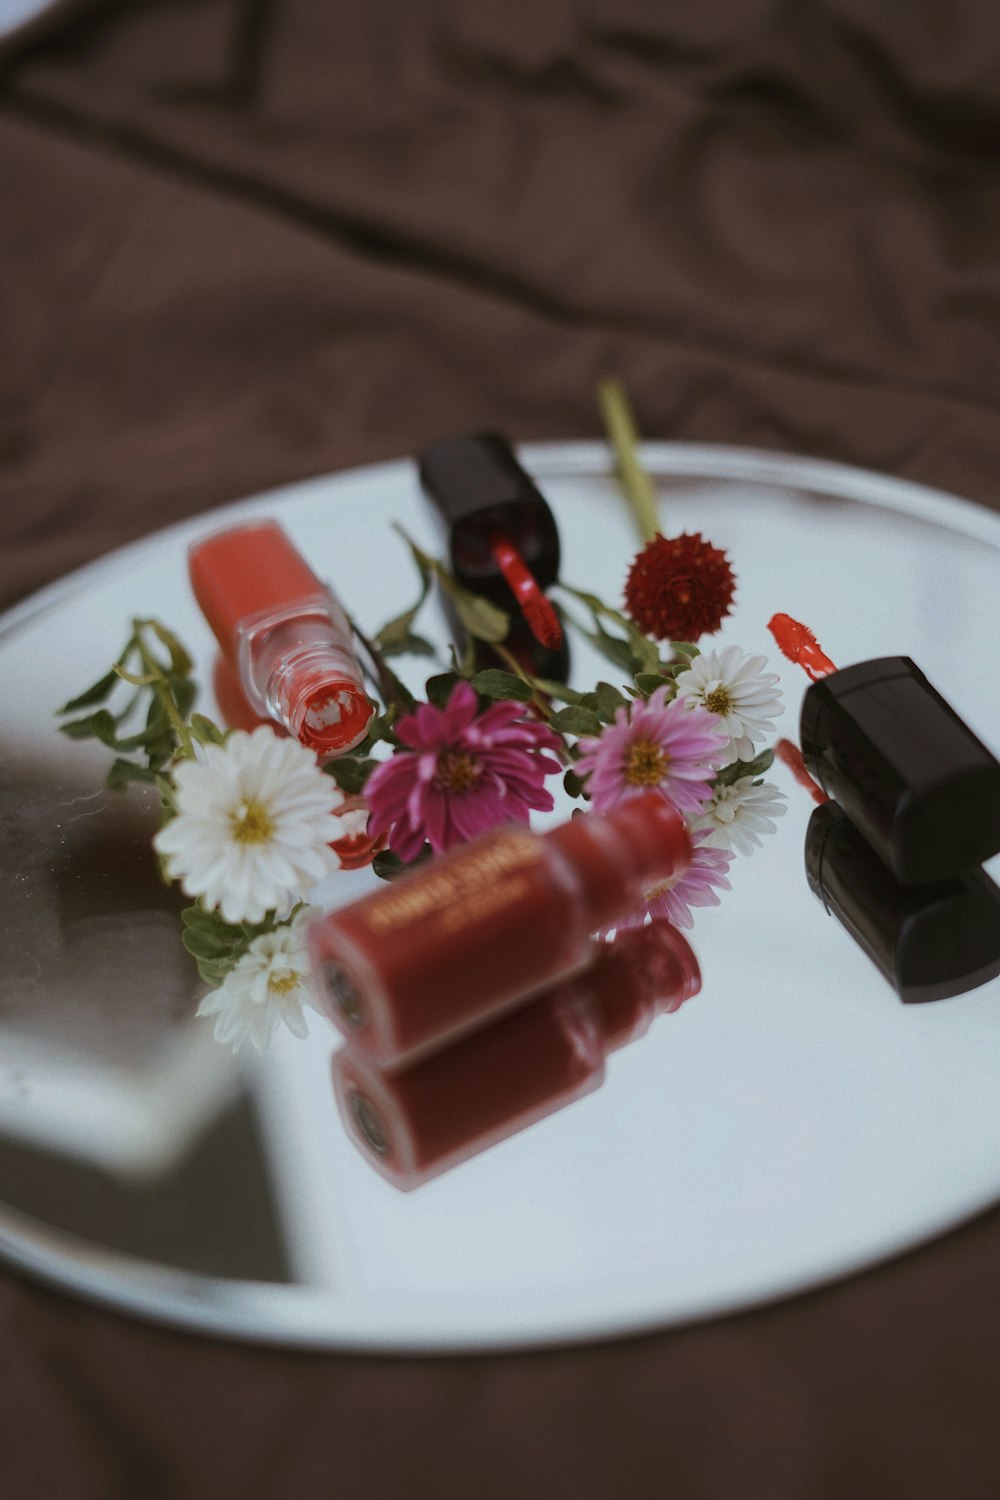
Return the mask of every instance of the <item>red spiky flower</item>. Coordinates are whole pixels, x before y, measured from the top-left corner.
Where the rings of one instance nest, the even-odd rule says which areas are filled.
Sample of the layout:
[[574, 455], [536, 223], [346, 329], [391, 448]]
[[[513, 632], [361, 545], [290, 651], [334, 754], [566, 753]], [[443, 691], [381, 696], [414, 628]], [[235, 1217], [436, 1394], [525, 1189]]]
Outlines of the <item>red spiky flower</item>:
[[724, 551], [714, 546], [697, 533], [669, 538], [656, 534], [636, 556], [631, 566], [625, 586], [625, 609], [639, 629], [655, 639], [695, 642], [702, 635], [718, 631], [733, 602], [736, 579]]

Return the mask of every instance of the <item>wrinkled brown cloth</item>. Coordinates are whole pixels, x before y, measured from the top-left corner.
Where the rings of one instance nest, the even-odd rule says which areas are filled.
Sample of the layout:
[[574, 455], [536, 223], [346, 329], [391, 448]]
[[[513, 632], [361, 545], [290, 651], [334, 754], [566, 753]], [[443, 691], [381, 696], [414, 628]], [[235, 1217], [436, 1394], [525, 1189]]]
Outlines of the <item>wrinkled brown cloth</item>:
[[[355, 0], [68, 0], [0, 51], [0, 600], [10, 603], [73, 566], [164, 523], [285, 480], [410, 451], [428, 438], [477, 424], [501, 425], [519, 440], [598, 434], [593, 384], [607, 370], [626, 378], [648, 436], [731, 441], [832, 457], [920, 479], [992, 504], [1000, 471], [999, 89], [994, 3], [747, 0]], [[438, 1361], [307, 1355], [238, 1348], [133, 1323], [0, 1273], [0, 1490], [13, 1498], [347, 1496], [719, 1497], [996, 1496], [1000, 1482], [995, 1395], [1000, 1374], [1000, 1211], [924, 1249], [826, 1290], [744, 1316], [591, 1349]]]

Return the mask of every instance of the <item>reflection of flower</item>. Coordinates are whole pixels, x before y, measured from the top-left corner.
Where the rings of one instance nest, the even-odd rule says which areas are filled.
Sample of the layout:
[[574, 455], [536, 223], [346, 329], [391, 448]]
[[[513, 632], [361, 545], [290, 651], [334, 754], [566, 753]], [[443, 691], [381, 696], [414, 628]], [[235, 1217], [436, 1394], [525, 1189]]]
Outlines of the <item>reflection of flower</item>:
[[396, 733], [409, 749], [400, 751], [373, 771], [364, 788], [372, 809], [369, 833], [388, 833], [390, 848], [405, 862], [417, 857], [426, 839], [437, 854], [507, 820], [528, 823], [531, 809], [548, 810], [554, 806], [552, 795], [543, 787], [544, 777], [561, 769], [559, 762], [539, 752], [556, 748], [561, 742], [552, 731], [523, 717], [523, 704], [502, 701], [479, 713], [477, 694], [466, 681], [457, 682], [443, 710], [425, 702], [396, 724]]
[[775, 832], [774, 818], [784, 815], [786, 808], [784, 798], [776, 786], [768, 782], [755, 783], [752, 777], [746, 776], [729, 786], [721, 785], [716, 788], [710, 801], [705, 806], [694, 827], [705, 830], [708, 844], [740, 854], [750, 854], [763, 844], [762, 834]]
[[679, 700], [664, 702], [670, 687], [657, 688], [646, 703], [639, 700], [616, 710], [613, 722], [599, 736], [580, 740], [581, 754], [574, 768], [579, 775], [588, 777], [587, 786], [595, 811], [602, 812], [650, 788], [656, 787], [682, 812], [697, 813], [711, 794], [710, 780], [720, 765], [728, 739], [712, 715], [700, 707], [690, 708]]
[[640, 630], [658, 640], [697, 641], [700, 636], [718, 631], [731, 606], [735, 591], [735, 576], [724, 552], [696, 533], [669, 538], [656, 534], [637, 555], [632, 563], [625, 586], [626, 610]]
[[749, 656], [734, 644], [721, 651], [707, 651], [699, 654], [677, 678], [677, 695], [691, 704], [701, 706], [719, 717], [732, 742], [732, 755], [748, 761], [754, 754], [753, 740], [770, 735], [774, 730], [773, 720], [782, 710], [781, 693], [775, 689], [779, 679], [778, 674], [763, 672], [766, 662], [765, 656]]
[[319, 769], [314, 755], [293, 739], [281, 739], [265, 726], [251, 732], [234, 731], [222, 745], [209, 744], [199, 749], [198, 758], [181, 762], [174, 770], [177, 813], [157, 834], [153, 843], [164, 859], [169, 878], [178, 879], [187, 895], [201, 898], [206, 908], [219, 908], [227, 923], [260, 922], [269, 910], [284, 910], [307, 886], [338, 866], [337, 855], [327, 847], [342, 831], [333, 813], [344, 797], [333, 781]]
[[659, 884], [645, 894], [645, 907], [619, 921], [618, 927], [625, 929], [642, 925], [648, 915], [655, 919], [664, 918], [678, 927], [690, 928], [694, 925], [691, 908], [720, 905], [718, 890], [731, 890], [727, 876], [732, 858], [728, 852], [708, 845], [706, 831], [692, 833], [693, 855], [691, 865], [681, 874]]
[[309, 978], [309, 962], [305, 939], [305, 929], [310, 912], [305, 909], [296, 914], [292, 921], [254, 939], [248, 949], [226, 976], [221, 986], [203, 999], [197, 1013], [201, 1016], [215, 1016], [215, 1038], [236, 1051], [248, 1036], [257, 1051], [263, 1051], [277, 1026], [283, 1022], [296, 1037], [302, 1038], [309, 1034], [302, 1006], [313, 1002]]

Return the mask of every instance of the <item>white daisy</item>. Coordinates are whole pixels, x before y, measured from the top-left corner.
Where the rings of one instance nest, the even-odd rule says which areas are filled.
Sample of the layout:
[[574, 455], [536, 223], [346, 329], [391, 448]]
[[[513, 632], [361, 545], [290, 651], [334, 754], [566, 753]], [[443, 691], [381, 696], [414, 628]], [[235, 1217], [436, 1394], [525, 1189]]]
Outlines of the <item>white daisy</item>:
[[314, 1006], [305, 933], [311, 911], [307, 908], [296, 914], [291, 922], [256, 938], [219, 987], [204, 998], [197, 1009], [198, 1016], [215, 1016], [215, 1038], [237, 1052], [248, 1035], [258, 1053], [265, 1050], [275, 1029], [282, 1021], [297, 1038], [304, 1038], [309, 1033], [303, 1010], [305, 1003]]
[[677, 695], [718, 715], [731, 739], [733, 756], [748, 761], [754, 754], [753, 741], [768, 737], [773, 731], [773, 719], [783, 711], [781, 695], [775, 686], [779, 681], [778, 674], [763, 672], [768, 660], [763, 656], [748, 656], [737, 646], [730, 646], [720, 651], [701, 652], [676, 679]]
[[235, 731], [221, 745], [204, 745], [197, 759], [183, 761], [174, 771], [178, 813], [154, 838], [154, 845], [164, 859], [167, 874], [208, 908], [219, 908], [227, 923], [260, 922], [269, 910], [283, 911], [311, 885], [339, 866], [338, 856], [328, 845], [343, 833], [335, 812], [344, 799], [335, 782], [318, 768], [315, 755], [293, 738], [280, 738], [264, 725], [251, 732]]
[[767, 782], [755, 783], [752, 777], [747, 776], [730, 785], [717, 787], [692, 828], [710, 830], [706, 842], [710, 847], [724, 848], [738, 854], [749, 854], [763, 843], [762, 835], [776, 831], [773, 819], [785, 815], [786, 805], [783, 795], [775, 785]]

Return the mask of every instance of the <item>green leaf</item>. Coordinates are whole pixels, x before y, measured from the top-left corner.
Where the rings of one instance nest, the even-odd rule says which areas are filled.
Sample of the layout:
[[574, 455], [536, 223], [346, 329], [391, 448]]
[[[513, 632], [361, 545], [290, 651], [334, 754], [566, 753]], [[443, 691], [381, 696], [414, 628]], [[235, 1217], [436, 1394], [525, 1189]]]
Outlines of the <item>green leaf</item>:
[[220, 745], [224, 743], [224, 735], [215, 723], [202, 714], [192, 714], [189, 726], [193, 737], [201, 743], [206, 744], [210, 743]]
[[607, 631], [600, 621], [595, 621], [595, 632], [590, 638], [606, 658], [625, 671], [631, 673], [638, 667], [642, 668], [644, 664], [637, 661], [636, 655], [629, 644]]
[[604, 726], [597, 714], [592, 711], [579, 706], [571, 706], [558, 711], [549, 721], [550, 727], [561, 733], [579, 736], [586, 735], [598, 735]]
[[430, 677], [425, 684], [425, 689], [428, 701], [438, 708], [444, 708], [454, 687], [460, 679], [455, 672], [447, 672]]
[[377, 642], [383, 657], [392, 657], [404, 655], [413, 655], [427, 657], [433, 657], [436, 653], [436, 647], [429, 640], [413, 632], [410, 632], [397, 641], [386, 643], [381, 641]]
[[[113, 668], [78, 696], [70, 700], [56, 712], [60, 715], [73, 712], [103, 702], [113, 691], [119, 680], [118, 672]], [[67, 732], [69, 726], [63, 725], [63, 732]]]
[[208, 960], [197, 958], [197, 966], [199, 974], [203, 981], [214, 989], [220, 987], [234, 966], [233, 961], [219, 960]]
[[116, 758], [106, 775], [106, 786], [111, 790], [117, 792], [123, 791], [130, 783], [141, 782], [139, 783], [159, 784], [159, 778], [155, 772], [148, 767], [137, 762]]
[[183, 925], [202, 932], [216, 932], [220, 926], [229, 927], [217, 911], [208, 911], [200, 905], [196, 904], [181, 910], [181, 920]]
[[627, 700], [622, 692], [609, 683], [601, 681], [597, 683], [594, 691], [597, 699], [598, 710], [603, 718], [610, 722], [618, 708], [627, 706]]
[[325, 768], [342, 790], [349, 795], [356, 796], [362, 792], [368, 777], [379, 762], [372, 758], [363, 758], [350, 755], [346, 755], [328, 763]]
[[441, 570], [437, 570], [439, 580], [452, 599], [460, 621], [469, 634], [482, 641], [493, 645], [506, 640], [510, 626], [509, 617], [506, 612], [483, 597], [463, 588]]
[[508, 614], [490, 601], [460, 585], [444, 565], [419, 548], [397, 523], [395, 528], [407, 543], [421, 572], [432, 572], [442, 588], [450, 597], [460, 620], [467, 632], [477, 639], [495, 645], [506, 639], [510, 624]]
[[693, 659], [701, 654], [701, 649], [697, 644], [686, 642], [669, 642], [672, 654], [680, 656], [688, 660]]
[[407, 641], [411, 639], [418, 640], [422, 638], [412, 636], [413, 623], [428, 595], [433, 574], [432, 568], [422, 553], [410, 543], [411, 553], [419, 571], [421, 582], [419, 597], [413, 605], [382, 626], [375, 636], [375, 644], [383, 654], [397, 654], [407, 649]]
[[573, 797], [579, 797], [584, 794], [585, 787], [585, 783], [574, 770], [568, 769], [563, 778], [563, 786], [569, 796]]
[[635, 683], [643, 698], [648, 698], [656, 689], [670, 684], [671, 679], [663, 674], [657, 673], [640, 672], [635, 675]]
[[534, 687], [549, 698], [569, 704], [578, 704], [583, 695], [565, 684], [554, 680], [542, 678], [533, 678]]
[[385, 850], [375, 855], [372, 864], [372, 869], [377, 876], [385, 880], [391, 880], [417, 865], [425, 863], [432, 858], [432, 851], [430, 845], [425, 843], [421, 852], [414, 860], [404, 863], [399, 856], [390, 850]]
[[750, 761], [738, 760], [722, 768], [715, 778], [716, 784], [728, 786], [746, 777], [756, 778], [764, 774], [773, 764], [774, 750], [769, 748], [762, 751]]
[[189, 927], [182, 934], [183, 947], [197, 959], [219, 960], [225, 955], [230, 955], [235, 945], [221, 942], [211, 934]]
[[186, 678], [192, 670], [193, 662], [190, 655], [174, 633], [169, 630], [158, 620], [152, 619], [145, 622], [169, 652], [170, 660], [170, 674]]
[[497, 669], [485, 669], [475, 674], [470, 681], [474, 689], [485, 696], [493, 699], [529, 702], [534, 696], [531, 685], [512, 673]]

